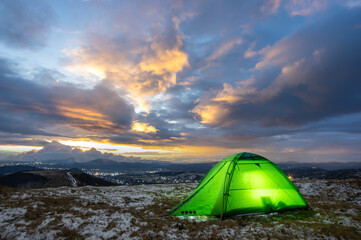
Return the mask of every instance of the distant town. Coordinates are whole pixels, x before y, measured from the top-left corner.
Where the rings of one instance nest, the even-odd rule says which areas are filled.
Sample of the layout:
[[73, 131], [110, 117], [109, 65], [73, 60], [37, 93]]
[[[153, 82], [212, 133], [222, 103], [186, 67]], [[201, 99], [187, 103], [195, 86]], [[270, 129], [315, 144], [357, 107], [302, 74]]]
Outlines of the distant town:
[[115, 167], [109, 170], [109, 166], [92, 168], [90, 167], [79, 167], [80, 164], [72, 164], [56, 161], [53, 162], [49, 161], [44, 162], [38, 161], [36, 162], [2, 162], [0, 166], [3, 167], [18, 167], [14, 169], [14, 171], [31, 170], [63, 170], [80, 171], [106, 180], [120, 185], [153, 184], [176, 183], [196, 183], [200, 181], [205, 174], [205, 172], [183, 171], [172, 171], [166, 167], [162, 168], [160, 167], [153, 170], [138, 170], [134, 169]]
[[[176, 163], [149, 161], [148, 163], [130, 162], [118, 162], [106, 159], [97, 159], [87, 162], [80, 162], [65, 160], [31, 161], [26, 162], [6, 161], [0, 162], [0, 177], [6, 174], [22, 171], [30, 170], [34, 171], [51, 170], [69, 170], [75, 172], [82, 172], [108, 181], [116, 184], [123, 185], [154, 184], [177, 183], [199, 183], [208, 171], [216, 163]], [[352, 163], [303, 163], [290, 162], [277, 164], [288, 175], [291, 180], [294, 178], [337, 178], [349, 176], [350, 177], [360, 177], [361, 163], [356, 162]]]

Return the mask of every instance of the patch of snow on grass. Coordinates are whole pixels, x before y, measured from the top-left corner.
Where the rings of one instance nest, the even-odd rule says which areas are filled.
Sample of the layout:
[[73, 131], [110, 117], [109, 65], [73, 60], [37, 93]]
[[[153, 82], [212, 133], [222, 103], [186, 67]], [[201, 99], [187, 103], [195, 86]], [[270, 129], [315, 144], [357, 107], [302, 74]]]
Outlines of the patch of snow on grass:
[[9, 239], [116, 239], [240, 239], [277, 239], [281, 238], [290, 239], [300, 238], [305, 239], [339, 238], [352, 239], [361, 232], [359, 216], [360, 210], [357, 200], [360, 196], [360, 191], [353, 181], [319, 180], [307, 180], [296, 180], [295, 183], [315, 212], [313, 215], [309, 213], [267, 214], [223, 221], [197, 218], [187, 219], [164, 216], [166, 212], [180, 202], [194, 190], [197, 184], [174, 184], [100, 187], [89, 186], [75, 188], [71, 187], [52, 188], [32, 190], [15, 190], [10, 194], [0, 195], [0, 238]]

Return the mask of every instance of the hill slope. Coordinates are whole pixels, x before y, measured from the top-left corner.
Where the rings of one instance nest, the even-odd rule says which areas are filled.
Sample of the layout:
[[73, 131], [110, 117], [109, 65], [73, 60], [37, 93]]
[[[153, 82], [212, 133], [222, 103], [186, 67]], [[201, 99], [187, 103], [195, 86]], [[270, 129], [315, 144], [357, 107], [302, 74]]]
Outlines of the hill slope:
[[37, 167], [24, 165], [16, 165], [14, 166], [4, 166], [0, 167], [0, 177], [5, 175], [21, 171], [30, 171], [28, 170], [34, 171], [43, 170], [38, 168]]
[[0, 177], [0, 185], [11, 187], [32, 188], [58, 187], [65, 186], [69, 186], [74, 187], [90, 185], [93, 186], [110, 186], [114, 184], [103, 179], [98, 178], [82, 172], [78, 172], [63, 170], [53, 170], [49, 171], [23, 171], [10, 174]]

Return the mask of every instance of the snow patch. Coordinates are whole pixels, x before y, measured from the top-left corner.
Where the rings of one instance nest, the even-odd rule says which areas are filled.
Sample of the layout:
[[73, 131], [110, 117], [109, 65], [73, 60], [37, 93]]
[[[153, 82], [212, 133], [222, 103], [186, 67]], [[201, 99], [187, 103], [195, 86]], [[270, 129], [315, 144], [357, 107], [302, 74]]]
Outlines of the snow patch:
[[76, 179], [72, 176], [70, 172], [67, 172], [67, 174], [69, 178], [72, 183], [73, 188], [74, 187], [77, 187], [77, 183]]

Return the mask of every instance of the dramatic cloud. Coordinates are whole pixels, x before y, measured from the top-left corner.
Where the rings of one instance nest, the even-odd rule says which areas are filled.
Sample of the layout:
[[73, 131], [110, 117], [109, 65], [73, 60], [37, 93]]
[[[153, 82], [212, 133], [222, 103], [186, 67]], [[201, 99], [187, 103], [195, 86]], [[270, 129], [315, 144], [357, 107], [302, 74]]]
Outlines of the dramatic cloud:
[[68, 57], [66, 64], [67, 69], [77, 74], [86, 76], [93, 75], [99, 80], [106, 78], [112, 82], [116, 87], [120, 88], [126, 93], [128, 98], [138, 105], [141, 109], [149, 112], [149, 99], [155, 95], [165, 91], [169, 87], [176, 85], [177, 81], [177, 73], [181, 71], [189, 65], [187, 55], [182, 48], [182, 38], [174, 25], [172, 27], [168, 27], [159, 33], [156, 33], [147, 40], [143, 40], [143, 34], [133, 41], [129, 42], [121, 37], [112, 38], [93, 34], [88, 36], [88, 40], [84, 46], [71, 50], [64, 51]]
[[255, 76], [246, 81], [236, 82], [236, 86], [225, 83], [222, 91], [218, 92], [215, 97], [209, 97], [201, 98], [199, 103], [193, 110], [200, 118], [203, 123], [214, 125], [235, 124], [239, 121], [256, 121], [262, 126], [290, 126], [303, 124], [342, 114], [355, 113], [361, 111], [360, 93], [361, 87], [359, 80], [361, 70], [358, 66], [361, 61], [359, 53], [361, 49], [359, 43], [361, 39], [361, 32], [353, 27], [360, 21], [360, 11], [356, 10], [347, 14], [337, 15], [332, 19], [326, 19], [284, 38], [272, 46], [268, 46], [259, 51], [261, 59], [255, 66], [255, 70], [270, 68], [276, 69], [279, 73], [274, 79], [260, 76], [256, 70]]
[[[177, 161], [210, 161], [240, 151], [252, 151], [280, 160], [300, 160], [305, 154], [309, 160], [325, 157], [336, 160], [343, 154], [354, 160], [353, 154], [359, 154], [361, 107], [361, 89], [360, 78], [361, 6], [358, 1], [292, 0], [234, 1], [108, 1], [4, 1], [0, 3], [0, 148], [0, 155], [14, 150], [46, 147], [37, 153], [46, 156], [45, 152], [63, 152], [58, 156], [65, 157], [80, 151], [78, 157], [89, 154], [91, 146], [103, 152], [120, 153], [129, 152], [129, 156], [141, 156], [146, 159], [165, 159]], [[60, 149], [51, 150], [49, 146]]]
[[[82, 88], [76, 85], [58, 82], [58, 84], [48, 86], [44, 86], [24, 79], [19, 76], [9, 67], [9, 63], [4, 59], [0, 59], [0, 107], [1, 115], [0, 128], [3, 132], [38, 135], [62, 135], [74, 136], [72, 132], [71, 128], [75, 128], [91, 132], [122, 132], [131, 126], [134, 116], [134, 111], [131, 105], [117, 94], [102, 84], [97, 85], [91, 89]], [[68, 128], [56, 130], [60, 125]]]

